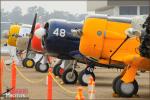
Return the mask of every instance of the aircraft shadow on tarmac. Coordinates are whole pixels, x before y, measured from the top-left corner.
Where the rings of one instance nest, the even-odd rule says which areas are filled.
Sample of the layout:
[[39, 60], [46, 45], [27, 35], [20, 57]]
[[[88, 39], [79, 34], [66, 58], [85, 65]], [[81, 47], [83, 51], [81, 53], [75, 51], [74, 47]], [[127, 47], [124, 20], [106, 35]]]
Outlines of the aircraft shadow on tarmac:
[[104, 83], [98, 82], [97, 81], [96, 86], [105, 87], [112, 87], [112, 83]]
[[113, 80], [114, 77], [108, 77], [96, 76], [96, 80]]

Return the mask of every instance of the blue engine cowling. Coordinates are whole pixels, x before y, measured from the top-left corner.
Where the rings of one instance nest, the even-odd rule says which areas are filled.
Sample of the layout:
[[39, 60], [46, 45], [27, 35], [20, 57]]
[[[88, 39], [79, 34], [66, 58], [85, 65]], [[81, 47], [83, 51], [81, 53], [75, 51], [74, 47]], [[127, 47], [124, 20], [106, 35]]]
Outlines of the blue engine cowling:
[[79, 60], [84, 58], [83, 57], [80, 53], [79, 50], [79, 46], [80, 38], [73, 36], [73, 34], [71, 32], [72, 29], [82, 29], [82, 23], [74, 22], [70, 22], [63, 20], [51, 20], [45, 24], [47, 25], [46, 31], [46, 35], [43, 37], [46, 37], [42, 40], [44, 40], [44, 46], [47, 51], [49, 55], [62, 59], [70, 59], [75, 58]]

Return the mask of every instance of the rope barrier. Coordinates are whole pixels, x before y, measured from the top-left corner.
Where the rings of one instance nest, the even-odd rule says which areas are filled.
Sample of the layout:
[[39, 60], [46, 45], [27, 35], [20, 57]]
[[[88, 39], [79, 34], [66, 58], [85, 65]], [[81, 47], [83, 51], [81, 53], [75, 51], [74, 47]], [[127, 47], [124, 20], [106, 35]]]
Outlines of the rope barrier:
[[59, 87], [66, 92], [72, 94], [76, 94], [78, 92], [74, 92], [72, 91], [67, 89], [60, 84], [54, 76], [52, 72], [51, 74], [50, 72], [46, 74], [47, 75], [42, 78], [42, 79], [34, 81], [29, 79], [25, 76], [24, 75], [19, 69], [16, 65], [15, 67], [20, 76], [28, 82], [34, 84], [35, 83], [39, 83], [46, 79], [46, 78], [49, 74], [53, 77], [52, 78]]
[[45, 77], [44, 75], [44, 79], [43, 77], [42, 79], [33, 81], [27, 78], [27, 77], [23, 75], [21, 71], [16, 67], [15, 67], [20, 76], [28, 82], [34, 84], [35, 83], [39, 83], [43, 81], [47, 75], [47, 73]]
[[56, 80], [52, 72], [47, 73], [44, 77], [39, 80], [34, 80], [34, 81], [29, 79], [21, 72], [17, 66], [13, 64], [15, 66], [12, 68], [16, 69], [16, 70], [22, 78], [28, 82], [33, 84], [34, 83], [38, 83], [43, 81], [44, 80], [45, 80], [48, 75], [51, 75], [51, 77], [59, 87], [67, 93], [72, 94], [77, 94], [77, 92], [73, 92], [73, 91], [67, 89], [60, 84], [57, 80], [57, 78]]
[[42, 82], [49, 74], [53, 77], [52, 78], [58, 86], [66, 92], [72, 94], [76, 94], [78, 92], [73, 92], [67, 89], [60, 84], [54, 77], [53, 73], [51, 73], [45, 74], [47, 75], [43, 78], [39, 80], [35, 81], [33, 81], [24, 76], [20, 70], [16, 67], [15, 67], [17, 71], [23, 79], [24, 79], [28, 82], [34, 84], [32, 83], [37, 83]]
[[75, 94], [78, 92], [73, 92], [67, 89], [60, 84], [54, 77], [53, 73], [49, 73], [52, 77], [55, 82], [56, 82], [59, 87], [68, 93]]
[[54, 76], [52, 72], [51, 74], [50, 72], [45, 75], [42, 79], [34, 81], [29, 79], [21, 72], [17, 66], [15, 66], [16, 69], [20, 76], [25, 80], [30, 83], [35, 84], [35, 83], [39, 83], [45, 80], [48, 75], [50, 74], [52, 78], [59, 87], [66, 92], [70, 94], [76, 94], [78, 92], [74, 92], [72, 91], [67, 89], [60, 84]]

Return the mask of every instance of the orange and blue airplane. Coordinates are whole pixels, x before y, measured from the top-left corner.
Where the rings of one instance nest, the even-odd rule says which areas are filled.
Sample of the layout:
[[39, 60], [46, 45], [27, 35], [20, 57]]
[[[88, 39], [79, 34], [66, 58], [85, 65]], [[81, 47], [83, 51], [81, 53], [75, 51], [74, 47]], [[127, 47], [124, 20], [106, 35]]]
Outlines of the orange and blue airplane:
[[[137, 24], [139, 23], [132, 19], [133, 18], [116, 17], [104, 15], [95, 15], [93, 16], [89, 16], [85, 19], [82, 30], [76, 30], [76, 32], [74, 32], [74, 34], [81, 37], [80, 40], [80, 44], [79, 49], [81, 53], [82, 54], [86, 56], [90, 57], [96, 60], [98, 63], [106, 65], [124, 65], [125, 67], [121, 74], [116, 77], [113, 82], [113, 88], [114, 92], [120, 96], [125, 97], [130, 97], [137, 94], [138, 90], [138, 84], [135, 77], [138, 70], [141, 70], [150, 71], [150, 61], [147, 57], [143, 57], [140, 55], [141, 51], [140, 52], [139, 47], [141, 47], [140, 37], [131, 36], [136, 34], [134, 34], [126, 33], [128, 29], [133, 28], [132, 23]], [[86, 68], [84, 73], [89, 74], [85, 72], [87, 72], [87, 68]], [[144, 25], [140, 23], [139, 26], [140, 26]], [[147, 44], [150, 44], [150, 41], [148, 41]], [[93, 71], [93, 67], [92, 70], [90, 71]], [[147, 35], [149, 35], [148, 32]], [[136, 20], [139, 21], [141, 20]], [[146, 42], [146, 37], [145, 40]]]

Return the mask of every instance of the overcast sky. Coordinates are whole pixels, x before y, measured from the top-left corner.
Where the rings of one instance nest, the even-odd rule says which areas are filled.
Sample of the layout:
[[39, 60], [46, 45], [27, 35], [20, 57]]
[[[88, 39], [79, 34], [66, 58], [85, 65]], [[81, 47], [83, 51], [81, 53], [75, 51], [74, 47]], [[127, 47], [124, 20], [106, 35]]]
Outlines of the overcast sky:
[[27, 8], [33, 6], [40, 6], [44, 8], [46, 8], [44, 9], [50, 12], [53, 12], [55, 10], [63, 11], [67, 11], [73, 14], [80, 13], [78, 14], [86, 13], [87, 11], [87, 5], [86, 1], [1, 1], [1, 8], [4, 8], [6, 12], [7, 11], [11, 11], [14, 7], [18, 6], [22, 8], [23, 15], [24, 14], [27, 12]]

